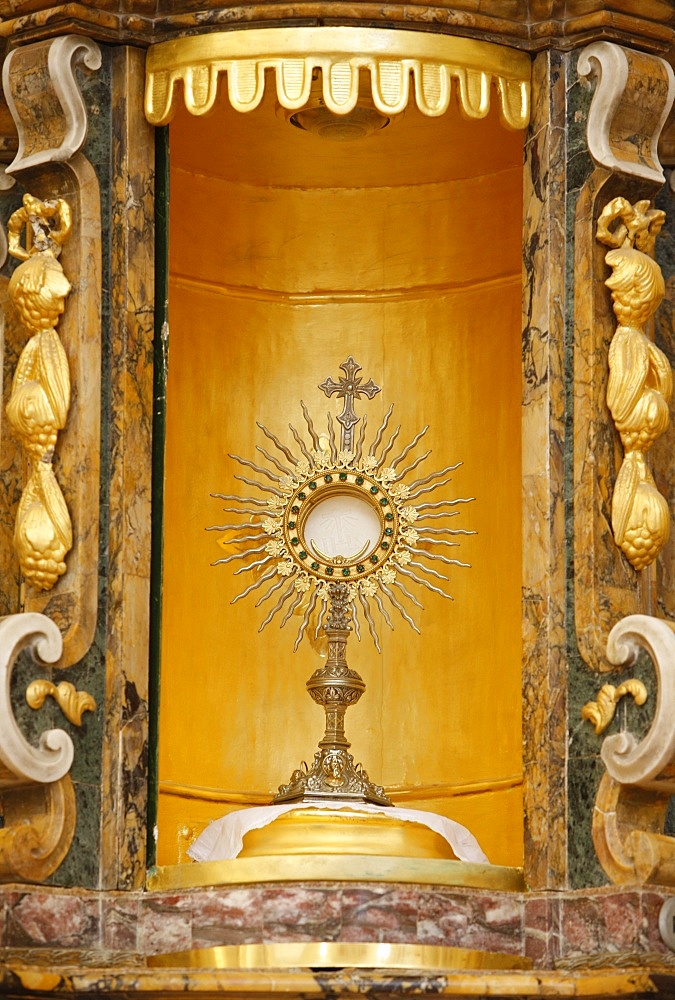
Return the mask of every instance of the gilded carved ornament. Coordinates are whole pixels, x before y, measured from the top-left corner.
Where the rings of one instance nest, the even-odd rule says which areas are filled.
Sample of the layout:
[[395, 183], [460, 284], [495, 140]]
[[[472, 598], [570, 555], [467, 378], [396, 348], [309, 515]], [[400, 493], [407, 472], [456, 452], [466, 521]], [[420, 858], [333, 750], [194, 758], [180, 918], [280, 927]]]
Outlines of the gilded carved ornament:
[[620, 196], [608, 203], [598, 219], [597, 240], [614, 248], [605, 257], [613, 272], [605, 283], [611, 290], [614, 311], [619, 323], [609, 349], [609, 374], [607, 402], [624, 449], [624, 458], [616, 480], [612, 501], [612, 524], [615, 540], [635, 569], [640, 570], [652, 564], [669, 538], [670, 514], [666, 500], [658, 491], [646, 460], [646, 453], [669, 425], [669, 403], [672, 392], [672, 370], [666, 355], [645, 335], [644, 328], [655, 312], [666, 291], [660, 268], [652, 258], [656, 237], [665, 220], [665, 213], [649, 207], [649, 201], [640, 201], [633, 205]]
[[63, 681], [56, 685], [49, 681], [42, 679], [31, 681], [26, 691], [26, 700], [30, 707], [37, 710], [42, 707], [47, 697], [52, 697], [60, 707], [67, 720], [78, 727], [82, 725], [82, 717], [85, 711], [95, 711], [96, 707], [95, 699], [87, 691], [78, 691], [72, 683]]
[[307, 104], [317, 69], [322, 72], [324, 105], [335, 114], [345, 115], [353, 110], [359, 99], [359, 75], [364, 70], [369, 77], [373, 104], [385, 116], [402, 112], [410, 101], [410, 79], [412, 74], [416, 103], [423, 114], [435, 117], [448, 111], [454, 82], [462, 112], [469, 118], [482, 118], [489, 114], [492, 84], [496, 86], [502, 118], [507, 127], [520, 130], [529, 124], [530, 57], [525, 53], [474, 39], [401, 30], [357, 27], [302, 27], [220, 32], [180, 38], [150, 47], [146, 65], [146, 116], [153, 125], [168, 124], [176, 109], [176, 84], [181, 83], [187, 111], [197, 116], [210, 112], [216, 100], [220, 75], [226, 72], [229, 101], [237, 111], [254, 110], [263, 98], [266, 70], [274, 70], [278, 103], [285, 109], [298, 110]]
[[603, 685], [598, 694], [595, 701], [591, 701], [585, 704], [581, 713], [582, 719], [589, 721], [593, 724], [596, 734], [601, 734], [609, 725], [614, 717], [618, 702], [627, 694], [632, 695], [637, 705], [644, 705], [647, 699], [647, 691], [645, 685], [637, 679], [631, 679], [615, 687], [609, 684]]
[[657, 680], [657, 699], [652, 724], [644, 739], [638, 742], [629, 730], [606, 736], [601, 749], [601, 757], [606, 769], [597, 794], [593, 820], [593, 840], [599, 860], [608, 876], [617, 884], [658, 883], [664, 885], [675, 885], [675, 838], [663, 834], [670, 799], [675, 792], [675, 636], [672, 623], [646, 615], [630, 615], [618, 622], [611, 631], [607, 644], [607, 658], [613, 666], [629, 667], [635, 663], [641, 650], [645, 650], [653, 661]]
[[[9, 218], [8, 229], [10, 254], [22, 261], [10, 278], [8, 293], [23, 325], [31, 335], [19, 358], [7, 407], [8, 420], [22, 442], [28, 466], [28, 478], [20, 500], [15, 524], [14, 543], [24, 577], [36, 590], [50, 590], [66, 570], [65, 557], [73, 542], [70, 516], [52, 468], [58, 431], [65, 427], [70, 401], [70, 377], [67, 357], [55, 328], [64, 309], [71, 286], [57, 258], [63, 243], [70, 233], [72, 224], [69, 205], [62, 199], [44, 202], [25, 194], [22, 207]], [[24, 226], [27, 234], [25, 247], [21, 245], [20, 238]]]

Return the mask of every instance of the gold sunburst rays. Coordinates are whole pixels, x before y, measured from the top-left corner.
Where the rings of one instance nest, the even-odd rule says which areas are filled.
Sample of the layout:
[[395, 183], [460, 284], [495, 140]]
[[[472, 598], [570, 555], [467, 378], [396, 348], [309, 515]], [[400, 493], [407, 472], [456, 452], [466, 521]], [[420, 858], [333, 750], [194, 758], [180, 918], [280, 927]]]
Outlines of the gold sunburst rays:
[[249, 488], [246, 495], [215, 493], [211, 496], [232, 503], [222, 511], [241, 517], [206, 529], [225, 533], [218, 541], [227, 554], [211, 565], [235, 564], [234, 575], [254, 577], [232, 600], [233, 604], [253, 594], [263, 614], [259, 632], [279, 617], [281, 627], [301, 618], [293, 649], [297, 650], [303, 638], [319, 638], [326, 612], [330, 582], [347, 583], [352, 626], [358, 640], [366, 628], [379, 653], [381, 646], [376, 616], [391, 630], [400, 618], [419, 634], [418, 614], [424, 607], [418, 595], [423, 590], [453, 601], [447, 570], [469, 568], [470, 564], [447, 553], [476, 531], [449, 523], [473, 497], [426, 499], [436, 491], [448, 486], [461, 461], [405, 482], [432, 453], [428, 450], [411, 456], [429, 430], [427, 425], [400, 448], [401, 425], [388, 429], [394, 408], [392, 403], [366, 449], [367, 418], [364, 414], [356, 441], [354, 431], [359, 420], [353, 410], [353, 399], [362, 394], [372, 397], [379, 388], [356, 377], [360, 367], [350, 358], [341, 366], [347, 375], [337, 383], [328, 378], [320, 388], [345, 400], [345, 408], [337, 420], [343, 425], [339, 446], [332, 414], [327, 415], [327, 433], [320, 435], [305, 403], [301, 401], [304, 430], [288, 425], [293, 444], [287, 444], [262, 423], [256, 424], [272, 448], [255, 447], [265, 464], [234, 454], [229, 456], [241, 469], [234, 478]]

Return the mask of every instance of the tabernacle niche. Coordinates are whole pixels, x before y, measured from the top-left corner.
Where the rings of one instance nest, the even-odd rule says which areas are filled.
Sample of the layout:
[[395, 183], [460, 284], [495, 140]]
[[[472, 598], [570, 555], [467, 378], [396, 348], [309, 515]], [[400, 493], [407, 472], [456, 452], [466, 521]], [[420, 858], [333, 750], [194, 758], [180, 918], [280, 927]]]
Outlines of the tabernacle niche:
[[158, 864], [174, 864], [205, 823], [233, 809], [266, 802], [302, 759], [309, 759], [322, 732], [322, 714], [306, 695], [305, 680], [319, 664], [321, 642], [305, 641], [292, 652], [300, 617], [280, 631], [277, 619], [259, 635], [262, 615], [253, 598], [230, 604], [243, 587], [237, 564], [210, 566], [224, 552], [207, 525], [236, 521], [210, 493], [246, 493], [229, 453], [252, 457], [266, 445], [258, 421], [292, 444], [288, 424], [303, 429], [302, 399], [321, 425], [342, 407], [317, 388], [350, 353], [384, 391], [357, 409], [368, 416], [368, 445], [391, 401], [404, 444], [429, 423], [423, 445], [433, 453], [416, 475], [462, 461], [444, 495], [476, 498], [460, 508], [452, 526], [477, 530], [452, 551], [472, 568], [445, 567], [454, 603], [421, 591], [420, 637], [398, 615], [393, 633], [383, 624], [381, 656], [367, 637], [349, 639], [348, 661], [365, 679], [367, 692], [349, 714], [348, 737], [373, 781], [385, 785], [396, 804], [442, 812], [470, 828], [494, 864], [522, 865], [520, 328], [523, 134], [506, 130], [495, 108], [482, 121], [466, 121], [455, 106], [439, 119], [426, 118], [412, 105], [385, 128], [357, 141], [331, 141], [294, 127], [277, 105], [270, 85], [258, 110], [244, 115], [221, 99], [210, 117], [194, 118], [181, 108], [170, 126], [171, 171], [169, 325], [160, 734]]

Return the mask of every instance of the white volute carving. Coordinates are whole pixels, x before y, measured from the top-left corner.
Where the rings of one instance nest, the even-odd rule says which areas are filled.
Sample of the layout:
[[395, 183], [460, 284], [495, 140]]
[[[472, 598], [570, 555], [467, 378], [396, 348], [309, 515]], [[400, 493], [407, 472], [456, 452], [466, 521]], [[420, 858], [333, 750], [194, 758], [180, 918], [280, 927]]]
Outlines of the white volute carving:
[[645, 650], [653, 661], [657, 677], [657, 698], [653, 723], [645, 738], [639, 742], [627, 731], [606, 737], [602, 747], [601, 755], [610, 777], [621, 784], [637, 786], [664, 794], [675, 794], [675, 776], [660, 776], [675, 757], [675, 634], [668, 622], [648, 615], [631, 615], [621, 620], [610, 632], [607, 647], [607, 656], [612, 665], [628, 667], [635, 663], [641, 650]]
[[[76, 35], [65, 35], [50, 42], [47, 58], [49, 86], [62, 109], [66, 125], [65, 132], [54, 141], [48, 129], [44, 129], [44, 143], [36, 149], [32, 140], [28, 143], [22, 112], [27, 96], [19, 92], [12, 82], [12, 61], [17, 58], [21, 59], [20, 49], [13, 50], [6, 58], [3, 67], [3, 87], [6, 100], [13, 118], [17, 126], [19, 143], [16, 157], [7, 169], [10, 174], [49, 162], [67, 161], [80, 150], [85, 141], [87, 130], [87, 111], [74, 72], [75, 66], [81, 66], [89, 70], [97, 70], [101, 65], [101, 52], [99, 46], [91, 39]], [[30, 151], [26, 154], [27, 145]]]
[[17, 657], [23, 648], [29, 648], [38, 663], [52, 664], [57, 662], [62, 652], [62, 638], [59, 628], [47, 617], [38, 613], [25, 613], [8, 616], [0, 621], [0, 790], [16, 788], [33, 783], [45, 784], [58, 781], [66, 775], [72, 763], [74, 753], [72, 740], [65, 731], [58, 729], [47, 730], [41, 735], [38, 747], [31, 745], [22, 734], [15, 719], [10, 699], [11, 674]]
[[[590, 155], [601, 166], [662, 185], [665, 179], [657, 153], [658, 139], [675, 97], [675, 77], [668, 61], [655, 56], [647, 56], [605, 41], [591, 43], [581, 52], [577, 66], [578, 77], [587, 82], [595, 78], [597, 83], [588, 118], [587, 139]], [[650, 60], [661, 76], [663, 93], [653, 95], [641, 93], [641, 100], [650, 104], [654, 101], [653, 132], [645, 137], [639, 153], [635, 155], [635, 141], [627, 141], [635, 127], [635, 116], [628, 113], [631, 103], [636, 100], [630, 85], [630, 77], [639, 77], [642, 67], [635, 62], [645, 58]]]

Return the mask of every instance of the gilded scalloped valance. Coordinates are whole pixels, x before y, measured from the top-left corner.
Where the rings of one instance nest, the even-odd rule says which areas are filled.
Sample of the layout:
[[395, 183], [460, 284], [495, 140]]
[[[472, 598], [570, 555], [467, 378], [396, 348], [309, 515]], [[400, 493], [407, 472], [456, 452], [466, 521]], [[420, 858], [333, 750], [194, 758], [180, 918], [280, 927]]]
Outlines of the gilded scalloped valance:
[[488, 115], [494, 83], [504, 125], [519, 130], [529, 123], [530, 59], [527, 54], [502, 46], [471, 39], [411, 31], [353, 27], [298, 27], [231, 31], [187, 37], [155, 45], [148, 51], [146, 74], [146, 116], [153, 125], [167, 124], [176, 109], [176, 84], [181, 82], [187, 110], [194, 115], [208, 114], [216, 101], [220, 75], [227, 74], [227, 93], [233, 108], [243, 112], [255, 109], [263, 98], [267, 70], [273, 71], [279, 105], [293, 111], [308, 103], [314, 71], [321, 69], [324, 105], [335, 114], [348, 114], [359, 99], [359, 76], [364, 71], [369, 75], [373, 104], [386, 115], [401, 113], [409, 103], [412, 89], [419, 109], [430, 117], [445, 113], [455, 89], [462, 113], [473, 119]]

